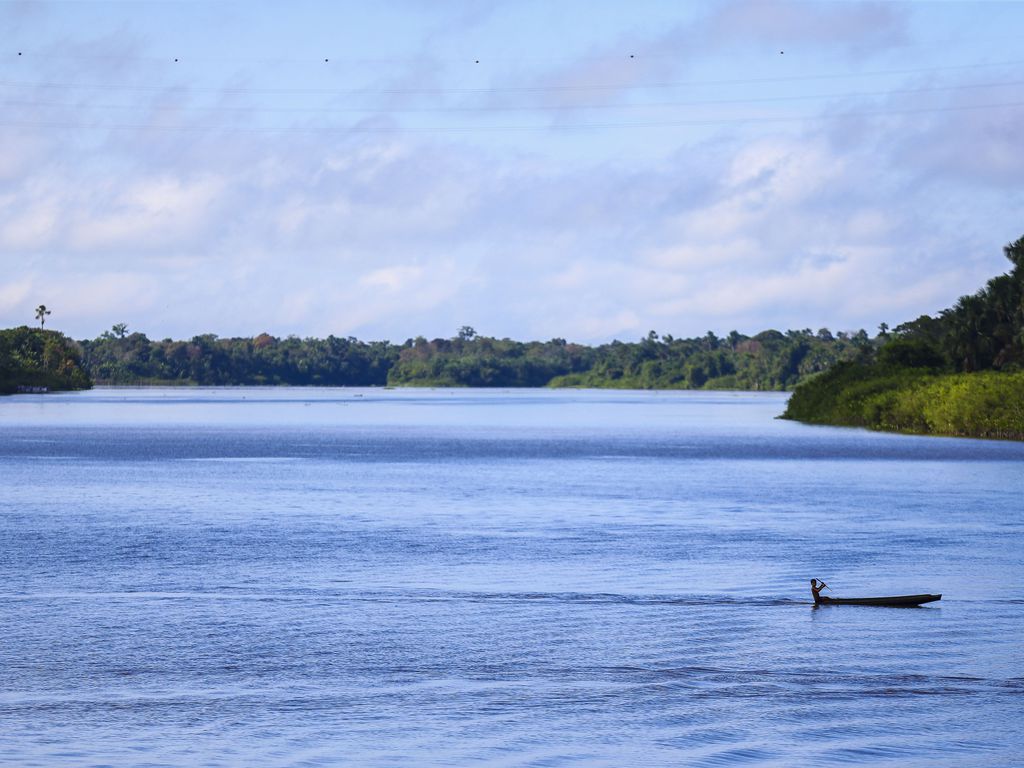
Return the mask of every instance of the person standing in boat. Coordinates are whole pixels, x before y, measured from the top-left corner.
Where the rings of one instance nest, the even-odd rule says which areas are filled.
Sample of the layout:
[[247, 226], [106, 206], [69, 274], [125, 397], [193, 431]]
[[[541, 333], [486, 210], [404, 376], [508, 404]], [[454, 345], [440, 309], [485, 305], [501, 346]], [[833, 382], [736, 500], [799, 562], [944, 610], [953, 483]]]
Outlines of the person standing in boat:
[[828, 586], [823, 582], [813, 578], [810, 580], [811, 590], [815, 604], [828, 601], [828, 597], [824, 597], [820, 595], [821, 590]]

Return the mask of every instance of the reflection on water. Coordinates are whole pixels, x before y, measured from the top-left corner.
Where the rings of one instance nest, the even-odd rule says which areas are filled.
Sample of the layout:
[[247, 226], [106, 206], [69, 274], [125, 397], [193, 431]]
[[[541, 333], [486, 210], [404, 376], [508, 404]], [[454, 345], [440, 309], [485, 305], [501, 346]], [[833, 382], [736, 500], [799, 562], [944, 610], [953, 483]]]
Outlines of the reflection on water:
[[[396, 390], [117, 390], [0, 400], [0, 707], [4, 736], [0, 760], [11, 764], [398, 765], [679, 765], [880, 763], [938, 765], [1011, 764], [1024, 746], [1016, 725], [1022, 702], [1024, 445], [997, 442], [918, 438], [804, 426], [776, 420], [785, 396], [771, 394]], [[943, 601], [912, 610], [810, 604], [809, 577], [822, 577], [845, 595], [943, 593]]]

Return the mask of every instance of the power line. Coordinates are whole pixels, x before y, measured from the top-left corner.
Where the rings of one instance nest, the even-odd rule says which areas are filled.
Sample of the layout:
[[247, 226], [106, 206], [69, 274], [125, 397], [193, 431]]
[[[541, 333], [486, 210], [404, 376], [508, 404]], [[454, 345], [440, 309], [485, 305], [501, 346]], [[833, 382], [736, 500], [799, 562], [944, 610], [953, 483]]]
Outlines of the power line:
[[[526, 111], [535, 112], [621, 109], [627, 110], [716, 105], [773, 103], [837, 99], [889, 97], [1018, 86], [1024, 85], [1024, 79], [998, 82], [951, 85], [909, 89], [895, 89], [879, 91], [858, 91], [787, 96], [770, 96], [749, 98], [717, 99], [611, 104], [513, 105], [454, 106], [440, 107], [390, 107], [383, 109], [368, 107], [285, 107], [239, 106], [193, 107], [198, 110], [248, 114], [259, 113], [303, 113], [310, 114], [365, 113], [382, 114], [504, 112]], [[3, 105], [13, 107], [34, 107], [105, 110], [140, 110], [140, 104], [104, 104], [6, 100]]]
[[[69, 54], [47, 50], [37, 51], [23, 48], [15, 52], [14, 56], [28, 62], [34, 59], [68, 61], [124, 62], [125, 61], [168, 64], [203, 63], [278, 65], [311, 65], [318, 66], [324, 63], [343, 64], [414, 64], [428, 61], [432, 63], [477, 65], [493, 63], [508, 64], [539, 63], [577, 63], [581, 56], [494, 56], [483, 54], [468, 54], [457, 56], [353, 56], [327, 50], [317, 54], [309, 53], [304, 55], [243, 57], [239, 56], [216, 56], [190, 55], [185, 53], [161, 55], [83, 54]], [[639, 54], [634, 52], [594, 57], [593, 61], [616, 61], [633, 62], [679, 60], [679, 56], [663, 54]]]
[[0, 87], [17, 88], [103, 90], [119, 90], [143, 92], [164, 92], [176, 88], [187, 88], [190, 92], [226, 94], [309, 95], [434, 95], [459, 94], [540, 93], [638, 90], [730, 85], [752, 85], [775, 82], [800, 82], [894, 75], [935, 73], [997, 67], [1012, 67], [1024, 64], [1024, 59], [1000, 62], [963, 64], [938, 67], [916, 68], [766, 77], [623, 84], [536, 85], [453, 88], [287, 88], [200, 87], [175, 84], [157, 86], [107, 82], [99, 83], [72, 83], [68, 82], [0, 80]]
[[380, 127], [362, 125], [349, 126], [343, 129], [318, 127], [286, 127], [236, 126], [156, 125], [151, 123], [76, 125], [65, 123], [0, 121], [0, 127], [44, 129], [117, 130], [196, 132], [214, 132], [218, 131], [276, 133], [425, 133], [507, 132], [544, 131], [551, 132], [602, 129], [620, 129], [759, 124], [768, 123], [798, 123], [864, 117], [885, 117], [889, 116], [970, 111], [1024, 107], [1024, 101], [954, 106], [857, 111], [847, 111], [826, 115], [780, 117], [776, 116], [760, 116], [736, 118], [716, 118], [685, 120], [667, 120], [621, 123], [584, 123], [551, 125], [487, 126]]

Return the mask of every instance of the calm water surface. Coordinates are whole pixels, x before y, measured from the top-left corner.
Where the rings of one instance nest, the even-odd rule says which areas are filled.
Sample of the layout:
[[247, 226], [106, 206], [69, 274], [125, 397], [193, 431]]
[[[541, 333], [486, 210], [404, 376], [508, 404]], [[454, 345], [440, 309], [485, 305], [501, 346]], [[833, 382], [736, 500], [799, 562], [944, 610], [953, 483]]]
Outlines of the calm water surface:
[[[800, 425], [776, 420], [786, 398], [776, 394], [304, 389], [108, 390], [0, 400], [0, 763], [19, 766], [296, 765], [702, 766], [746, 765], [1020, 765], [1024, 759], [1024, 444], [899, 436]], [[807, 581], [824, 577], [840, 595], [942, 592], [942, 603], [918, 609], [811, 607]]]

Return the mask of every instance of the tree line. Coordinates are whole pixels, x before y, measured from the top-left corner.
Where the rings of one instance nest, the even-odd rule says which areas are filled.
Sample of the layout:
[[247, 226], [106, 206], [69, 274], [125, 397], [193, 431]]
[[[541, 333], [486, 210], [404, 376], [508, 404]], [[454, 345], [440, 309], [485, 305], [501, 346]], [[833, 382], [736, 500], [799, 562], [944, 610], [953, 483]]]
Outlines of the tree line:
[[637, 342], [615, 342], [593, 347], [572, 343], [560, 338], [526, 342], [482, 336], [466, 325], [453, 338], [428, 340], [421, 336], [398, 345], [387, 341], [364, 342], [354, 338], [278, 338], [265, 333], [251, 338], [220, 338], [210, 333], [187, 341], [151, 340], [141, 333], [129, 333], [122, 323], [96, 339], [79, 342], [85, 367], [98, 384], [280, 385], [311, 386], [554, 387], [601, 387], [659, 389], [789, 389], [803, 379], [840, 361], [859, 358], [876, 343], [865, 331], [832, 334], [829, 330], [766, 331], [751, 337], [734, 331], [721, 339], [711, 332], [702, 337], [687, 339], [652, 332]]
[[356, 339], [331, 336], [324, 339], [290, 337], [278, 338], [265, 333], [252, 338], [220, 338], [213, 334], [198, 335], [187, 341], [151, 340], [143, 333], [127, 333], [126, 325], [120, 324], [96, 339], [79, 341], [85, 366], [95, 383], [121, 385], [160, 384], [204, 385], [381, 386], [387, 383], [387, 375], [398, 355], [398, 348], [388, 342], [363, 342]]

